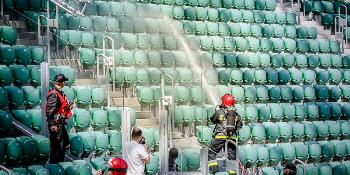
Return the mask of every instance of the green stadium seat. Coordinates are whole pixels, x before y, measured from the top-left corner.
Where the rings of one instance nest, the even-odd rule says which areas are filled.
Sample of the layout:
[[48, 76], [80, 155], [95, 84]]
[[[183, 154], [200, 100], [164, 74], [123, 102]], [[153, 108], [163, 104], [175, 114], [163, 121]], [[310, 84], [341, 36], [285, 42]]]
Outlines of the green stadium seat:
[[296, 29], [297, 38], [304, 39], [308, 37], [308, 27], [302, 26], [297, 26]]
[[200, 106], [193, 106], [195, 121], [197, 123], [199, 123], [204, 124], [207, 120], [207, 114], [208, 116], [206, 108], [204, 108]]
[[16, 29], [10, 26], [1, 26], [0, 30], [2, 34], [1, 35], [1, 40], [3, 44], [14, 45], [16, 44], [17, 38], [17, 33]]
[[106, 31], [111, 32], [118, 32], [119, 30], [119, 23], [118, 19], [111, 17], [110, 17], [106, 19]]
[[[187, 35], [192, 35], [196, 32], [195, 28], [196, 29], [195, 23], [188, 21], [189, 22], [184, 22], [183, 26], [184, 30], [184, 33]], [[198, 27], [200, 27], [199, 25]], [[202, 29], [201, 27], [200, 29]]]
[[313, 70], [309, 69], [304, 69], [303, 72], [304, 83], [307, 84], [312, 84], [314, 83], [316, 78], [316, 74]]
[[307, 104], [307, 115], [310, 120], [316, 120], [319, 116], [319, 110], [317, 105], [315, 104]]
[[307, 40], [303, 39], [297, 39], [297, 51], [301, 53], [306, 53], [308, 49], [308, 44]]
[[264, 22], [265, 20], [264, 13], [262, 11], [256, 10], [258, 11], [254, 11], [254, 22], [259, 24]]
[[26, 67], [22, 65], [11, 65], [10, 67], [12, 70], [13, 80], [14, 78], [13, 83], [16, 85], [20, 86], [27, 85], [29, 82], [29, 69]]
[[257, 164], [260, 165], [264, 165], [268, 163], [269, 159], [269, 152], [268, 147], [257, 145], [256, 148], [258, 154], [257, 159]]
[[248, 23], [253, 23], [254, 21], [254, 15], [253, 11], [247, 10], [241, 10], [242, 12], [242, 18], [243, 22]]
[[291, 84], [299, 84], [303, 82], [303, 74], [300, 70], [295, 68], [291, 68], [290, 70], [289, 68], [289, 72], [291, 79]]
[[74, 125], [78, 130], [82, 130], [87, 129], [90, 125], [90, 121], [91, 117], [89, 112], [83, 109], [76, 108], [75, 110], [74, 108], [74, 115], [73, 113], [74, 121]]
[[283, 110], [283, 114], [284, 118], [283, 116], [284, 121], [290, 121], [294, 119], [295, 115], [295, 106], [293, 104], [283, 103], [281, 105]]
[[264, 122], [263, 124], [265, 128], [266, 138], [269, 142], [270, 143], [275, 143], [279, 135], [279, 129], [277, 124], [272, 122]]
[[33, 174], [44, 175], [49, 175], [49, 170], [45, 168], [41, 165], [30, 165], [29, 167], [28, 165], [28, 170], [29, 174]]
[[245, 108], [245, 112], [244, 119], [248, 121], [249, 122], [256, 122], [256, 121], [258, 117], [258, 110], [256, 106], [254, 105], [246, 105]]
[[308, 156], [308, 146], [305, 144], [301, 142], [294, 142], [293, 145], [295, 149], [296, 158], [303, 161], [307, 160]]
[[64, 175], [65, 173], [64, 169], [57, 164], [48, 164], [44, 166], [46, 167], [45, 168], [49, 171], [50, 174], [55, 175]]
[[109, 2], [110, 6], [110, 11], [112, 15], [117, 16], [122, 16], [123, 14], [123, 5], [119, 2]]
[[227, 9], [222, 9], [220, 10], [219, 11], [219, 20], [226, 23], [226, 22], [230, 21], [231, 17], [231, 12]]
[[233, 96], [236, 102], [237, 101], [238, 103], [243, 101], [244, 97], [244, 89], [240, 86], [232, 86], [231, 89], [231, 93]]
[[84, 48], [79, 48], [79, 50], [80, 60], [82, 64], [87, 66], [91, 66], [96, 64], [96, 60], [95, 53], [92, 49]]
[[150, 174], [154, 174], [158, 172], [159, 168], [159, 156], [156, 154], [151, 154], [150, 157], [150, 163], [146, 165], [146, 172]]
[[[37, 106], [40, 102], [40, 92], [39, 88], [35, 88], [32, 86], [22, 86], [21, 88], [23, 89], [24, 95], [24, 102], [27, 106], [31, 108]], [[7, 97], [7, 94], [6, 95]]]
[[293, 25], [297, 24], [296, 23], [296, 14], [295, 14], [292, 12], [286, 12], [286, 24]]
[[[290, 68], [294, 66], [295, 60], [294, 55], [287, 53], [283, 53], [281, 54], [282, 58], [282, 63], [283, 67]], [[291, 73], [295, 70], [291, 71], [289, 72]]]
[[193, 86], [190, 90], [192, 103], [193, 101], [195, 104], [199, 104], [203, 102], [205, 97], [204, 96], [203, 92], [201, 87], [197, 86], [194, 87]]
[[289, 26], [285, 26], [285, 35], [286, 37], [291, 38], [293, 39], [297, 37], [297, 32], [296, 27], [292, 25], [287, 25]]
[[38, 152], [38, 158], [40, 159], [44, 159], [46, 161], [48, 159], [50, 151], [50, 148], [49, 139], [41, 135], [35, 135], [31, 137], [35, 140], [36, 143], [36, 147]]
[[319, 44], [317, 40], [312, 39], [308, 39], [307, 41], [308, 43], [308, 47], [310, 52], [315, 53], [319, 51]]
[[175, 19], [180, 20], [184, 19], [184, 14], [185, 16], [184, 12], [184, 9], [181, 7], [175, 7], [173, 8], [172, 17]]
[[290, 78], [291, 79], [289, 71], [284, 69], [282, 69], [278, 71], [278, 77], [279, 81], [278, 79], [279, 84], [284, 85], [285, 85], [290, 82]]
[[252, 26], [248, 23], [240, 23], [240, 34], [242, 37], [246, 37], [250, 36], [251, 32], [250, 31], [250, 26]]
[[350, 71], [348, 70], [344, 70], [342, 74], [343, 79], [343, 83], [346, 84], [350, 84]]
[[330, 52], [333, 53], [338, 54], [340, 51], [340, 45], [338, 41], [329, 41]]
[[295, 155], [295, 150], [294, 146], [290, 143], [281, 143], [280, 145], [282, 156], [282, 160], [289, 161], [291, 161], [295, 159], [296, 153]]
[[256, 163], [258, 157], [258, 153], [256, 149], [251, 145], [245, 145], [245, 148], [244, 148], [246, 151], [246, 160], [245, 164], [249, 166], [247, 167], [251, 166], [254, 166]]
[[260, 143], [264, 141], [266, 136], [265, 134], [265, 130], [264, 125], [257, 123], [251, 126], [252, 141], [253, 139], [254, 143]]
[[102, 131], [93, 131], [93, 134], [96, 139], [96, 152], [99, 153], [97, 154], [102, 153], [108, 149], [109, 144], [109, 140], [108, 135], [103, 133]]
[[225, 45], [224, 38], [217, 36], [213, 36], [212, 39], [213, 46], [213, 50], [218, 51], [222, 51], [224, 48], [224, 43]]
[[29, 115], [32, 120], [32, 129], [37, 132], [40, 132], [42, 128], [42, 119], [41, 110], [33, 109], [29, 109], [28, 111], [27, 109], [27, 114]]
[[30, 137], [26, 136], [21, 136], [16, 138], [16, 140], [21, 144], [22, 148], [22, 155], [24, 160], [22, 161], [27, 162], [31, 162], [37, 157], [37, 153], [36, 144], [35, 140]]
[[142, 69], [138, 69], [136, 72], [136, 83], [140, 85], [144, 85], [148, 84], [149, 80], [148, 71], [145, 69], [141, 68]]
[[[246, 125], [243, 125], [241, 129], [240, 128], [239, 137], [238, 135], [239, 142], [244, 143], [246, 143], [250, 138], [251, 134], [250, 127]], [[211, 131], [213, 131], [212, 129]]]
[[274, 0], [266, 0], [266, 10], [275, 11], [276, 7], [276, 1]]
[[271, 120], [274, 121], [278, 121], [282, 120], [283, 116], [283, 110], [280, 104], [269, 103], [271, 104], [269, 104], [271, 111]]
[[73, 164], [78, 166], [78, 168], [79, 174], [83, 174], [92, 175], [92, 165], [86, 161], [84, 160], [73, 160]]
[[201, 49], [206, 50], [204, 51], [209, 51], [213, 49], [213, 42], [211, 37], [205, 36], [201, 36], [200, 39], [200, 45]]
[[18, 161], [21, 157], [23, 152], [22, 149], [23, 148], [20, 142], [18, 141], [14, 138], [2, 138], [0, 141], [1, 142], [2, 142], [5, 147], [6, 156], [6, 160], [8, 161], [12, 161], [14, 162]]
[[331, 114], [330, 111], [330, 105], [329, 105], [325, 103], [319, 103], [317, 104], [319, 108], [319, 117], [323, 120], [328, 120]]
[[341, 89], [337, 86], [333, 86], [329, 88], [329, 95], [328, 99], [329, 101], [333, 101], [335, 102], [339, 100], [341, 96]]
[[231, 15], [231, 21], [237, 23], [242, 21], [243, 19], [243, 15], [241, 11], [237, 9], [230, 9]]
[[291, 122], [290, 124], [292, 128], [292, 140], [295, 141], [302, 141], [302, 140], [304, 137], [304, 125], [298, 122]]
[[315, 161], [316, 161], [316, 162], [320, 160], [321, 154], [321, 145], [320, 145], [316, 142], [317, 143], [312, 143], [308, 144], [308, 146], [309, 158], [310, 158]]
[[[280, 141], [284, 142], [289, 140], [292, 136], [292, 127], [289, 123], [285, 122], [278, 122], [276, 123], [279, 129], [278, 128], [279, 137], [278, 137]], [[283, 108], [286, 105], [282, 105]]]
[[279, 53], [283, 51], [284, 47], [284, 43], [282, 39], [278, 38], [270, 38], [270, 39], [272, 46], [273, 51]]
[[305, 140], [314, 140], [316, 136], [316, 128], [313, 124], [312, 122], [307, 121], [303, 121], [302, 123], [304, 126]]
[[1, 87], [0, 90], [0, 94], [2, 97], [0, 101], [0, 108], [3, 109], [8, 108], [8, 101], [9, 103], [8, 99], [7, 90]]
[[256, 52], [258, 51], [260, 47], [259, 48], [260, 43], [259, 39], [252, 37], [248, 37], [246, 38], [248, 42], [248, 50], [252, 52]]
[[347, 103], [342, 103], [341, 108], [342, 106], [342, 115], [344, 119], [349, 119], [350, 117], [350, 105]]
[[167, 15], [165, 16], [171, 17], [173, 13], [173, 7], [169, 5], [161, 5], [160, 9], [161, 7], [161, 14], [163, 15]]
[[84, 17], [82, 17], [79, 19], [80, 21], [79, 29], [82, 30], [86, 31], [91, 30], [93, 23], [91, 18], [86, 16]]
[[305, 101], [315, 101], [316, 99], [316, 91], [314, 87], [312, 86], [304, 86], [304, 97]]
[[282, 152], [280, 148], [281, 147], [279, 147], [276, 145], [270, 144], [272, 145], [268, 145], [269, 151], [269, 163], [273, 165], [276, 165], [281, 161], [282, 157]]
[[323, 102], [327, 100], [328, 99], [329, 91], [328, 87], [326, 86], [321, 85], [317, 85], [316, 87], [315, 85], [316, 95], [316, 99], [319, 101], [323, 101]]
[[329, 72], [326, 70], [322, 69], [318, 69], [317, 71], [316, 69], [316, 80], [318, 84], [326, 85], [324, 84], [328, 83], [329, 79]]
[[84, 153], [82, 154], [88, 155], [95, 151], [95, 145], [96, 147], [95, 139], [96, 139], [94, 135], [88, 132], [78, 132], [77, 135], [80, 136], [83, 144], [83, 149]]
[[81, 41], [81, 45], [85, 47], [93, 47], [95, 43], [94, 40], [94, 35], [92, 33], [88, 32], [82, 32], [81, 34], [82, 38]]
[[15, 63], [16, 55], [14, 47], [12, 47], [8, 45], [1, 45], [0, 47], [1, 63], [6, 65], [10, 65]]
[[15, 86], [5, 86], [6, 91], [7, 91], [9, 102], [9, 106], [13, 108], [19, 108], [23, 106], [24, 102], [24, 94], [23, 90]]
[[342, 72], [340, 70], [336, 69], [328, 69], [329, 74], [330, 78], [329, 83], [332, 84], [337, 85], [341, 82], [342, 76]]
[[31, 46], [33, 47], [29, 47], [31, 51], [31, 57], [32, 63], [37, 64], [39, 64], [44, 61], [45, 55], [44, 57], [45, 52], [43, 48], [38, 46]]
[[339, 119], [342, 114], [341, 110], [342, 112], [342, 110], [340, 105], [336, 103], [330, 103], [330, 107], [331, 113], [330, 118], [337, 120]]
[[[107, 111], [104, 111], [106, 110], [95, 108], [97, 109], [90, 109], [91, 120], [91, 124], [94, 129], [99, 129], [104, 128], [106, 127], [108, 122]], [[86, 115], [88, 114], [83, 114]]]
[[109, 142], [109, 150], [113, 152], [120, 153], [121, 153], [122, 149], [122, 145], [121, 140], [122, 140], [122, 136], [121, 132], [120, 132], [116, 130], [108, 130], [106, 133], [108, 134]]
[[300, 69], [303, 68], [307, 67], [307, 57], [305, 55], [296, 53], [295, 55], [294, 53], [295, 61], [295, 66]]
[[346, 139], [349, 138], [350, 132], [350, 123], [348, 122], [340, 122], [341, 132], [341, 137], [346, 138]]
[[245, 69], [247, 70], [242, 70], [243, 74], [243, 84], [249, 85], [253, 84], [254, 80], [254, 71], [251, 69]]
[[190, 99], [190, 90], [187, 88], [183, 86], [176, 86], [174, 90], [176, 101], [179, 104], [187, 104], [187, 103]]
[[137, 37], [138, 39], [137, 43], [138, 41], [138, 48], [143, 49], [141, 50], [146, 50], [150, 48], [150, 40], [148, 36], [149, 35], [144, 34], [139, 34]]
[[299, 104], [295, 104], [295, 118], [293, 118], [297, 121], [302, 121], [306, 118], [307, 112], [306, 106]]
[[82, 107], [87, 106], [91, 103], [91, 92], [92, 94], [91, 90], [93, 90], [89, 87], [83, 86], [76, 86], [71, 88], [74, 90], [75, 94], [75, 100], [77, 105]]
[[248, 40], [245, 38], [239, 37], [234, 38], [235, 40], [236, 46], [236, 50], [238, 51], [242, 51], [242, 52], [246, 50], [248, 47]]
[[142, 105], [146, 106], [152, 104], [154, 100], [153, 97], [153, 92], [152, 88], [148, 87], [142, 87], [138, 88], [138, 99], [141, 104]]
[[342, 59], [341, 55], [333, 54], [331, 54], [331, 64], [333, 68], [338, 68], [342, 66]]
[[8, 67], [4, 65], [0, 65], [0, 81], [2, 85], [11, 85], [13, 81], [13, 76], [11, 67]]
[[223, 36], [229, 36], [230, 34], [230, 27], [227, 23], [223, 22], [219, 22], [218, 25], [219, 29], [218, 31], [218, 35]]
[[283, 40], [285, 47], [285, 51], [291, 53], [295, 52], [296, 50], [296, 41], [294, 39], [288, 38], [283, 38]]
[[187, 84], [191, 82], [192, 82], [193, 78], [193, 74], [191, 70], [186, 68], [176, 68], [176, 69], [178, 76], [178, 82], [181, 84]]
[[278, 102], [280, 100], [281, 96], [281, 91], [279, 87], [277, 86], [271, 86], [268, 88], [269, 100], [272, 102]]
[[154, 85], [160, 84], [161, 80], [161, 75], [162, 73], [160, 69], [156, 68], [148, 68], [149, 83], [150, 82], [152, 84], [156, 84]]

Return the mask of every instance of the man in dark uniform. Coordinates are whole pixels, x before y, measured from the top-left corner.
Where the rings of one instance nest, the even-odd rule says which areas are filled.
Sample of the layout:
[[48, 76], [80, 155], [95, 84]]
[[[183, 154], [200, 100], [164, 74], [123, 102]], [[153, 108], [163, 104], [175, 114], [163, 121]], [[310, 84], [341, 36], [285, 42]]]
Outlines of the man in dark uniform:
[[[213, 124], [215, 124], [215, 127], [213, 135], [213, 139], [209, 148], [209, 152], [208, 156], [209, 166], [210, 171], [214, 173], [218, 171], [218, 165], [216, 161], [216, 155], [225, 147], [225, 143], [229, 140], [236, 142], [237, 131], [243, 126], [240, 115], [236, 111], [234, 104], [235, 102], [233, 96], [230, 94], [226, 94], [221, 97], [222, 103], [219, 107], [220, 109], [215, 112], [210, 119]], [[236, 146], [229, 142], [228, 145], [228, 160], [236, 160]]]
[[51, 150], [50, 157], [50, 163], [53, 164], [64, 161], [65, 154], [65, 150], [69, 147], [69, 141], [68, 134], [65, 127], [66, 122], [68, 118], [72, 115], [71, 111], [73, 106], [67, 99], [66, 95], [62, 91], [63, 86], [64, 88], [65, 83], [68, 79], [62, 74], [55, 75], [55, 84], [54, 88], [50, 90], [47, 97], [46, 110], [46, 114], [50, 137], [50, 146]]

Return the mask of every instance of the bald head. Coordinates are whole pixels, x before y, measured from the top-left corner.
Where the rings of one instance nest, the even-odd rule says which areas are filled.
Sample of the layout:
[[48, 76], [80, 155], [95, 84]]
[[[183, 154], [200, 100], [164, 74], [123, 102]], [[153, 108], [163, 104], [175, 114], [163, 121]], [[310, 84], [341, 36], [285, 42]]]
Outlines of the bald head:
[[136, 127], [134, 127], [132, 131], [132, 135], [131, 135], [133, 140], [136, 139], [141, 138], [142, 134], [142, 130], [140, 128]]

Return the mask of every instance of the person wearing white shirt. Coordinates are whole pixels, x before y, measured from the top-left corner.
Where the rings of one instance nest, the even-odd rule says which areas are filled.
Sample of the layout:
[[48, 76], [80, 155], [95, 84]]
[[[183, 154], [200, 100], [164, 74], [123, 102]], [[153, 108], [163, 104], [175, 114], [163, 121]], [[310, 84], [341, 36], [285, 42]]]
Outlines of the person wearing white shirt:
[[147, 146], [143, 137], [141, 129], [134, 127], [132, 131], [132, 140], [127, 142], [123, 147], [123, 153], [125, 154], [124, 158], [127, 163], [128, 166], [127, 175], [144, 175], [145, 173], [145, 164], [151, 163], [150, 162], [150, 157], [147, 151]]

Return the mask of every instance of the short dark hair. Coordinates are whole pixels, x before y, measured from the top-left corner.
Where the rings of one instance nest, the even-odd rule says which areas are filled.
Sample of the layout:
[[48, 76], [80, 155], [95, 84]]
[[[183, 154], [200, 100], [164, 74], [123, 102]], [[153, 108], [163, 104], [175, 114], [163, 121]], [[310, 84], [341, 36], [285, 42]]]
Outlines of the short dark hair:
[[132, 138], [134, 138], [142, 136], [142, 130], [140, 128], [136, 127], [134, 127], [132, 131]]
[[176, 148], [171, 148], [169, 151], [169, 159], [174, 160], [178, 158], [178, 149]]

